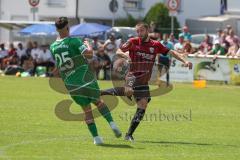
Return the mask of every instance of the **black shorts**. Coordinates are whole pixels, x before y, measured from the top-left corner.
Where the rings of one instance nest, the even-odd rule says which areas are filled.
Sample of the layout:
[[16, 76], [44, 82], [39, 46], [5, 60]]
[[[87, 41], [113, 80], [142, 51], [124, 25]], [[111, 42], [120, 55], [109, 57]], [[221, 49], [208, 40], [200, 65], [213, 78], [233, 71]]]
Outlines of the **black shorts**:
[[150, 96], [149, 86], [147, 85], [139, 85], [141, 86], [137, 86], [133, 87], [134, 93], [133, 95], [136, 101], [137, 102], [143, 98], [146, 98], [149, 103], [151, 100], [151, 94]]

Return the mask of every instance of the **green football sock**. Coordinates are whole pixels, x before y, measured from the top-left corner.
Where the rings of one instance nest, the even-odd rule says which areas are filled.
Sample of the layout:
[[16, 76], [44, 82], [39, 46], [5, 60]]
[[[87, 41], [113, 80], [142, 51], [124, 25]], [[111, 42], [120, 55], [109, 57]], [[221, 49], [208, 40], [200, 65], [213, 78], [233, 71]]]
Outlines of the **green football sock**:
[[113, 119], [111, 115], [110, 111], [106, 105], [104, 105], [104, 106], [99, 108], [99, 111], [103, 117], [107, 120], [108, 123], [113, 122]]
[[89, 130], [92, 136], [94, 137], [98, 136], [97, 127], [96, 129], [96, 124], [94, 123], [89, 123], [91, 124], [87, 124]]

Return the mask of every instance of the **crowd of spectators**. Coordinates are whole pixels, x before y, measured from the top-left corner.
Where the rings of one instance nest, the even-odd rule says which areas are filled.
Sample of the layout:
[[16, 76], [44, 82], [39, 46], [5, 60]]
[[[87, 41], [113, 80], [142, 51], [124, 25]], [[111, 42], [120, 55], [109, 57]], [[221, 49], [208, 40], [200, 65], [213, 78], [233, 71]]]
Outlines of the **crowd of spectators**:
[[212, 55], [215, 59], [219, 56], [225, 56], [229, 58], [240, 58], [240, 39], [235, 33], [233, 29], [229, 24], [225, 29], [216, 29], [216, 34], [205, 34], [204, 39], [196, 48], [192, 42], [192, 36], [187, 26], [182, 27], [182, 32], [178, 35], [178, 39], [176, 39], [172, 33], [170, 34], [161, 34], [156, 32], [151, 33], [152, 38], [159, 41], [164, 45], [170, 49], [174, 49], [183, 54], [183, 56], [187, 56], [190, 54], [194, 55], [192, 56], [206, 57]]
[[[192, 36], [187, 26], [184, 26], [181, 32], [176, 39], [173, 33], [169, 34], [162, 34], [158, 32], [154, 32], [153, 25], [152, 25], [150, 37], [160, 42], [165, 46], [171, 49], [177, 50], [178, 52], [182, 53], [182, 56], [186, 56], [190, 55], [198, 57], [213, 57], [213, 61], [217, 59], [219, 55], [225, 56], [229, 58], [240, 58], [240, 39], [234, 32], [233, 28], [229, 25], [224, 29], [217, 29], [215, 36], [206, 34], [204, 39], [197, 47], [193, 46], [192, 40]], [[37, 68], [41, 66], [46, 68], [46, 76], [51, 76], [52, 71], [55, 70], [55, 63], [49, 50], [49, 45], [43, 45], [39, 46], [37, 42], [33, 42], [29, 41], [24, 46], [22, 43], [18, 43], [15, 47], [13, 43], [10, 43], [7, 48], [4, 43], [0, 43], [0, 69], [4, 71], [9, 69], [16, 68], [28, 72], [30, 76], [35, 76]], [[117, 39], [114, 33], [111, 33], [106, 41], [100, 41], [97, 36], [90, 39], [88, 38], [84, 39], [90, 42], [93, 48], [94, 54], [93, 58], [89, 61], [90, 65], [95, 72], [98, 79], [110, 80], [110, 72], [112, 67], [112, 63], [114, 60], [114, 56], [121, 45], [123, 43], [121, 39]]]
[[0, 43], [0, 49], [1, 47], [0, 54], [0, 69], [10, 74], [15, 72], [19, 70], [20, 71], [24, 71], [28, 72], [30, 76], [35, 76], [36, 70], [38, 66], [41, 66], [46, 67], [46, 75], [48, 76], [49, 72], [50, 74], [50, 69], [53, 70], [55, 65], [55, 63], [49, 50], [49, 45], [43, 45], [39, 46], [37, 42], [33, 42], [29, 41], [26, 45], [26, 47], [24, 47], [22, 43], [18, 43], [16, 48], [13, 43], [10, 43], [8, 48], [7, 50], [4, 43]]
[[[36, 76], [37, 68], [41, 66], [41, 67], [45, 67], [46, 76], [52, 76], [52, 72], [55, 71], [55, 62], [51, 54], [49, 49], [49, 45], [41, 45], [40, 47], [36, 41], [32, 42], [30, 41], [23, 45], [23, 43], [18, 43], [15, 47], [13, 43], [11, 43], [6, 48], [6, 44], [2, 43], [0, 45], [0, 70], [6, 73], [14, 74], [18, 71], [22, 72], [24, 71], [29, 73], [29, 76]], [[89, 41], [92, 46], [94, 54], [92, 59], [89, 61], [90, 65], [96, 74], [96, 76], [99, 79], [110, 80], [110, 68], [111, 70], [113, 60], [117, 50], [122, 43], [121, 39], [116, 39], [115, 34], [111, 33], [107, 40], [103, 42], [98, 39], [98, 37], [87, 38], [83, 40]]]
[[214, 55], [215, 59], [218, 55], [226, 56], [230, 58], [239, 58], [240, 56], [240, 50], [239, 46], [240, 40], [238, 36], [236, 35], [235, 35], [234, 31], [230, 25], [228, 25], [226, 29], [222, 30], [221, 29], [217, 29], [217, 32], [216, 37], [213, 38], [213, 40], [212, 42], [209, 35], [206, 35], [204, 40], [201, 44], [197, 53], [197, 55], [203, 55], [205, 56], [210, 55]]

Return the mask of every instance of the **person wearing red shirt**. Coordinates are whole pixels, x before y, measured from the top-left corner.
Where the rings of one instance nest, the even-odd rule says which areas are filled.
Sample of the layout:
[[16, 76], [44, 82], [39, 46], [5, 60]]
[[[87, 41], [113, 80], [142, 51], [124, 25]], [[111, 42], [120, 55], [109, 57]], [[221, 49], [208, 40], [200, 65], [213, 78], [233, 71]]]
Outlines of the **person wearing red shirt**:
[[134, 97], [137, 103], [137, 110], [131, 122], [128, 132], [126, 133], [125, 140], [134, 141], [133, 137], [132, 135], [142, 119], [145, 113], [145, 111], [151, 99], [148, 83], [150, 79], [152, 72], [153, 65], [154, 65], [157, 54], [161, 54], [165, 55], [170, 54], [177, 59], [184, 63], [184, 66], [191, 68], [193, 63], [187, 61], [183, 59], [177, 51], [170, 50], [164, 46], [158, 41], [150, 39], [149, 34], [149, 28], [148, 24], [141, 22], [136, 25], [136, 30], [139, 37], [131, 38], [119, 48], [124, 52], [129, 52], [129, 56], [125, 53], [118, 53], [119, 56], [127, 58], [127, 56], [130, 60], [130, 68], [127, 74], [125, 79], [126, 83], [124, 87], [118, 87], [101, 91], [101, 95], [109, 95]]

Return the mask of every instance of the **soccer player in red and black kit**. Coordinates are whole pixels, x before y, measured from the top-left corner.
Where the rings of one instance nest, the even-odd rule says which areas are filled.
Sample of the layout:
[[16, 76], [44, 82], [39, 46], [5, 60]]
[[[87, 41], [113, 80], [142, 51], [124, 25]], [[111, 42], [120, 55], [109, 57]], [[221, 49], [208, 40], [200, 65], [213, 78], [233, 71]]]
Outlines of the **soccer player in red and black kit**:
[[122, 45], [120, 49], [124, 52], [130, 51], [128, 56], [125, 52], [118, 56], [125, 57], [130, 57], [131, 62], [130, 63], [130, 68], [125, 78], [126, 82], [124, 87], [118, 87], [109, 89], [102, 91], [102, 95], [106, 95], [125, 96], [130, 97], [133, 95], [137, 103], [137, 110], [131, 122], [128, 132], [126, 133], [125, 140], [133, 141], [134, 140], [132, 135], [142, 119], [145, 113], [147, 106], [151, 99], [150, 94], [148, 82], [151, 78], [152, 70], [155, 60], [157, 54], [170, 54], [178, 60], [182, 62], [186, 68], [187, 67], [192, 68], [192, 63], [187, 61], [182, 58], [179, 53], [173, 50], [170, 50], [157, 41], [150, 39], [149, 35], [149, 28], [148, 24], [141, 22], [136, 25], [136, 29], [138, 36], [134, 38], [130, 38], [127, 42]]

